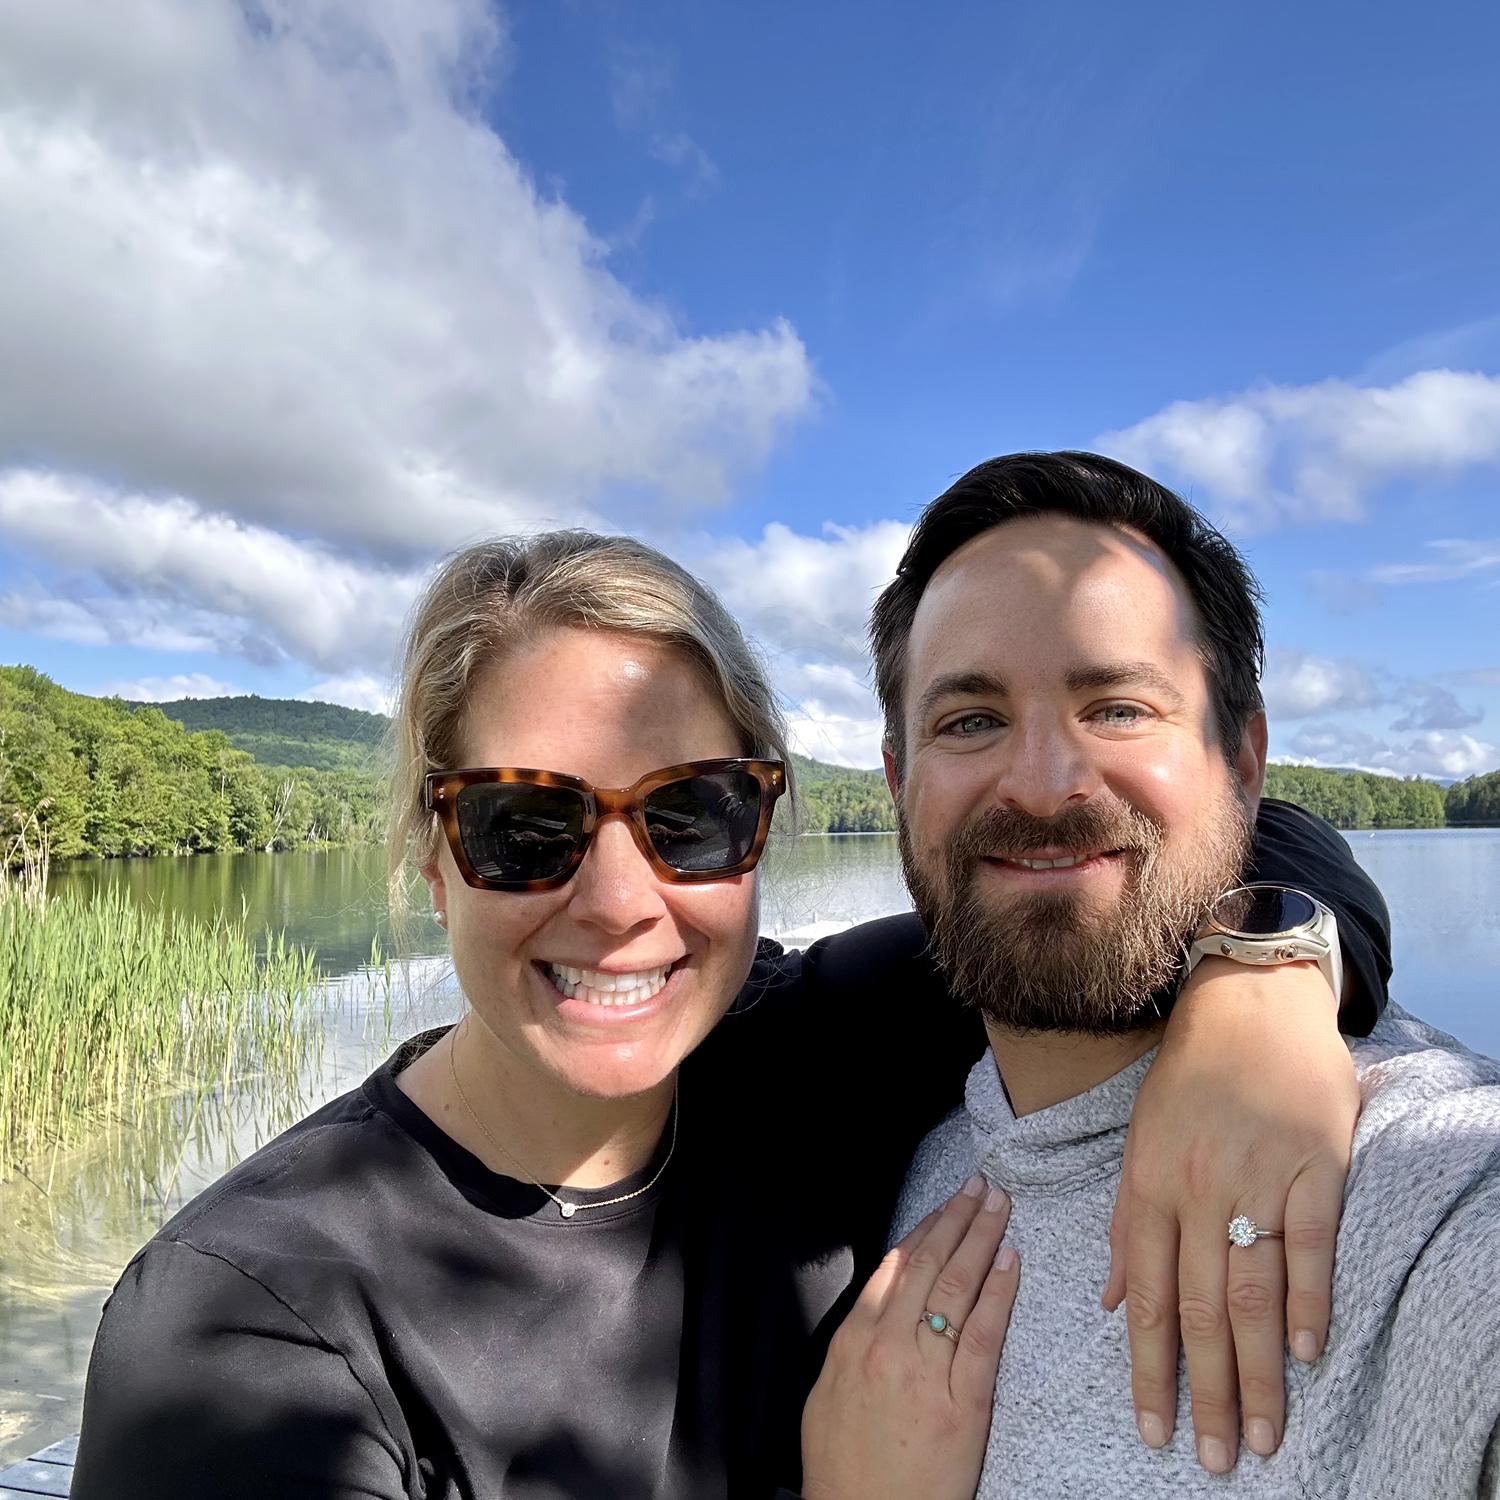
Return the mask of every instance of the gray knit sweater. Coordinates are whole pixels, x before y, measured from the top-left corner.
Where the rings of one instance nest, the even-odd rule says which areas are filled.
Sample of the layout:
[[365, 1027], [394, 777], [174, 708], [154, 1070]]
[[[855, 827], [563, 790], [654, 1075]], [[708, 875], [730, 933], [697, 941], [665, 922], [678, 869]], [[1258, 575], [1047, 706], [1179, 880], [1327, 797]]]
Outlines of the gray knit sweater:
[[926, 1139], [913, 1162], [897, 1212], [898, 1238], [977, 1169], [1014, 1199], [1008, 1238], [1022, 1256], [1022, 1278], [997, 1384], [996, 1407], [977, 1500], [1240, 1493], [1259, 1496], [1434, 1497], [1500, 1496], [1500, 1066], [1392, 1005], [1370, 1038], [1350, 1042], [1364, 1096], [1337, 1248], [1333, 1320], [1327, 1352], [1313, 1367], [1287, 1359], [1288, 1412], [1285, 1442], [1269, 1461], [1244, 1450], [1230, 1476], [1210, 1476], [1195, 1461], [1185, 1373], [1180, 1371], [1177, 1428], [1166, 1450], [1150, 1451], [1137, 1438], [1130, 1392], [1125, 1310], [1106, 1315], [1098, 1301], [1108, 1268], [1107, 1233], [1130, 1113], [1151, 1054], [1082, 1096], [1016, 1120], [990, 1053], [970, 1073], [965, 1103]]

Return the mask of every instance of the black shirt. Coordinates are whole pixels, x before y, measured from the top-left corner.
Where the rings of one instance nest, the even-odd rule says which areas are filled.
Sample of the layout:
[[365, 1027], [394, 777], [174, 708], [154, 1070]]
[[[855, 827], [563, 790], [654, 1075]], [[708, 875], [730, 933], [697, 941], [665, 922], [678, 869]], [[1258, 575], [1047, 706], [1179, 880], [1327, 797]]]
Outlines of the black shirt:
[[[851, 930], [794, 956], [762, 942], [750, 980], [729, 1015], [681, 1069], [676, 1155], [654, 1186], [628, 1202], [564, 1218], [537, 1189], [489, 1171], [400, 1093], [394, 1075], [442, 1032], [412, 1039], [363, 1084], [274, 1140], [179, 1213], [130, 1263], [108, 1303], [90, 1366], [74, 1500], [221, 1500], [273, 1496], [372, 1500], [765, 1497], [797, 1481], [799, 1412], [830, 1336], [883, 1249], [892, 1204], [914, 1145], [953, 1105], [985, 1039], [977, 1017], [948, 997], [926, 957], [916, 919], [899, 916]], [[1300, 884], [1336, 908], [1353, 988], [1346, 1029], [1369, 1029], [1390, 967], [1384, 905], [1337, 835], [1298, 810], [1263, 803], [1256, 875]], [[649, 1183], [669, 1148], [668, 1136], [637, 1177], [573, 1199], [599, 1202]]]

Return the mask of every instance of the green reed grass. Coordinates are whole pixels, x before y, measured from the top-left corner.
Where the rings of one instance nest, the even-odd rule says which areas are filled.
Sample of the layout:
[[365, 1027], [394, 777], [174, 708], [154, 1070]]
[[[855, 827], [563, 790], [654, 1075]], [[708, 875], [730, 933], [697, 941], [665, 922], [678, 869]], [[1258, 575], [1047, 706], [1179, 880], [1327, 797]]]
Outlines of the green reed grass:
[[222, 914], [213, 921], [176, 917], [136, 905], [121, 893], [40, 900], [0, 874], [0, 1171], [26, 1163], [48, 1147], [70, 1143], [106, 1124], [138, 1125], [147, 1102], [165, 1092], [228, 1093], [234, 1080], [254, 1071], [292, 1072], [322, 1044], [321, 1017], [309, 1001], [322, 982], [311, 951], [286, 944], [284, 936], [267, 934], [259, 948], [243, 922]]

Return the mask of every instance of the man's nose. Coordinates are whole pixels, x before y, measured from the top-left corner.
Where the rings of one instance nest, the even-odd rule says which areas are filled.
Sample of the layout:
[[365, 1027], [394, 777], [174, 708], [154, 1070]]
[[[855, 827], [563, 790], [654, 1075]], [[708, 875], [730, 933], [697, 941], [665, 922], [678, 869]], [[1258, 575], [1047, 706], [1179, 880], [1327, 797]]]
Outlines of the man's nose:
[[1076, 724], [1050, 719], [1040, 719], [1024, 725], [1012, 736], [996, 784], [997, 801], [1039, 819], [1051, 818], [1070, 805], [1086, 802], [1100, 790], [1101, 778], [1089, 739]]
[[568, 912], [574, 919], [618, 935], [665, 912], [660, 881], [635, 842], [627, 817], [620, 814], [606, 814], [597, 825], [588, 851], [569, 885]]

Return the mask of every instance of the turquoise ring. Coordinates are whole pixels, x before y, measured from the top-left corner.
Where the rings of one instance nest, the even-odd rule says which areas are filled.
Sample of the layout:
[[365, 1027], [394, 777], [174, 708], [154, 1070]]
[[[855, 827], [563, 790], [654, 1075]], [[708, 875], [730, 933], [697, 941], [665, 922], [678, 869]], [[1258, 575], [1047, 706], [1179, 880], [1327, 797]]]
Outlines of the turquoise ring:
[[944, 1337], [957, 1344], [960, 1338], [960, 1332], [945, 1315], [929, 1311], [925, 1312], [919, 1320], [919, 1326], [924, 1326], [934, 1333]]

